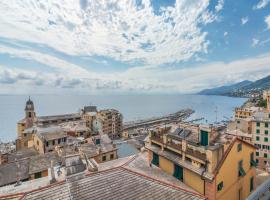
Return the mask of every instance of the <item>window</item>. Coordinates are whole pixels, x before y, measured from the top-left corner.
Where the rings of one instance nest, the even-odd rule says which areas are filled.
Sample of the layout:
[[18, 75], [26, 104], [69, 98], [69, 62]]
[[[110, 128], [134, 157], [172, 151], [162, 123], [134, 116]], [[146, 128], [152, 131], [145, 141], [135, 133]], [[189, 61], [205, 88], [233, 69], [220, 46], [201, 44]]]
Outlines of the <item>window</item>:
[[153, 153], [152, 165], [153, 164], [157, 166], [159, 166], [159, 155], [155, 153]]
[[102, 161], [106, 161], [106, 155], [103, 155], [102, 157]]
[[223, 187], [223, 181], [222, 181], [218, 184], [217, 189], [219, 191], [221, 191]]
[[257, 164], [256, 163], [254, 159], [254, 155], [253, 151], [250, 155], [250, 167], [256, 167]]
[[268, 123], [265, 123], [265, 127], [268, 128]]
[[53, 139], [52, 144], [53, 145], [55, 145], [55, 141]]
[[238, 125], [240, 122], [238, 119], [237, 121]]
[[256, 156], [259, 156], [259, 152], [256, 152]]
[[49, 142], [47, 140], [46, 144], [47, 148], [49, 146]]
[[259, 162], [259, 160], [257, 158], [256, 161], [257, 165]]
[[208, 132], [206, 131], [201, 130], [200, 134], [201, 138], [201, 142], [200, 142], [202, 146], [208, 146]]
[[267, 153], [264, 153], [264, 158], [267, 158]]
[[114, 159], [114, 154], [110, 154], [110, 158], [111, 160]]
[[180, 166], [175, 164], [174, 167], [174, 171], [173, 176], [178, 179], [182, 181], [183, 181], [183, 168]]
[[256, 141], [260, 141], [260, 137], [258, 136], [256, 136]]
[[62, 143], [61, 142], [61, 139], [58, 139], [58, 144]]
[[268, 142], [268, 138], [266, 136], [264, 139], [264, 142]]
[[100, 144], [100, 139], [96, 139], [96, 145]]
[[242, 149], [242, 144], [240, 142], [237, 146], [237, 150], [239, 153]]
[[42, 177], [42, 173], [40, 172], [38, 172], [34, 174], [34, 178], [37, 179]]
[[260, 127], [260, 122], [257, 122], [256, 125], [258, 127]]
[[37, 139], [37, 144], [39, 147], [39, 141]]
[[258, 130], [257, 128], [256, 133], [259, 134], [260, 132], [259, 128]]
[[263, 131], [265, 132], [265, 135], [268, 135], [268, 130]]
[[250, 179], [250, 192], [253, 191], [254, 187], [254, 178], [252, 176]]
[[246, 174], [243, 168], [243, 160], [240, 160], [238, 164], [238, 174], [239, 178], [241, 175], [242, 177], [246, 175]]

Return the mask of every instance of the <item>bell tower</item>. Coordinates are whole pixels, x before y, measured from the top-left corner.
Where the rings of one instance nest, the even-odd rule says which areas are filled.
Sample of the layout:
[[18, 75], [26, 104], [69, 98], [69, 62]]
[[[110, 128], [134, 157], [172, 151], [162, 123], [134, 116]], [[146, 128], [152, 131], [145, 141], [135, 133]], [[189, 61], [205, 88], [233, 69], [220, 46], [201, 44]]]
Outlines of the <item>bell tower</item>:
[[25, 117], [26, 121], [25, 128], [29, 128], [33, 126], [34, 121], [36, 117], [35, 111], [34, 108], [34, 104], [32, 100], [31, 101], [30, 96], [27, 102], [26, 101], [25, 112]]

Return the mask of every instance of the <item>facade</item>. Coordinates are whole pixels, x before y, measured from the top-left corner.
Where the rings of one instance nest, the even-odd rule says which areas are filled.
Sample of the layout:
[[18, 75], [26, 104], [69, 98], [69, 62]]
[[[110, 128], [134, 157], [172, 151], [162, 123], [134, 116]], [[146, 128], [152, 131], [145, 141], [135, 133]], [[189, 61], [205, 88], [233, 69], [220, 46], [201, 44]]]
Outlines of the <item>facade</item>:
[[63, 147], [66, 145], [67, 141], [67, 135], [61, 128], [57, 127], [51, 127], [43, 128], [37, 127], [39, 128], [34, 128], [34, 132], [33, 143], [35, 149], [41, 154], [42, 154], [54, 151], [56, 147]]
[[145, 146], [148, 151], [148, 159], [151, 164], [157, 166], [168, 173], [172, 175], [196, 191], [205, 196], [210, 200], [219, 199], [225, 200], [230, 199], [244, 199], [254, 190], [256, 185], [255, 154], [255, 147], [249, 143], [234, 136], [231, 136], [221, 133], [218, 127], [206, 127], [193, 125], [190, 127], [179, 127], [172, 131], [163, 130], [155, 131], [150, 131], [149, 136], [149, 144]]
[[234, 115], [235, 119], [239, 119], [248, 118], [252, 116], [257, 110], [258, 112], [258, 108], [254, 107], [247, 108], [243, 108], [239, 107], [241, 108], [236, 108], [235, 111]]
[[94, 131], [98, 132], [101, 134], [106, 134], [112, 139], [118, 138], [121, 137], [123, 124], [123, 119], [122, 114], [118, 111], [114, 109], [108, 109], [104, 110], [100, 110], [97, 114], [96, 118], [93, 123], [93, 127]]
[[252, 120], [252, 134], [253, 138], [252, 138], [254, 145], [258, 148], [256, 152], [256, 160], [259, 168], [264, 169], [265, 169], [269, 168], [270, 160], [270, 136], [269, 138], [270, 132], [270, 112], [259, 112], [255, 114]]
[[89, 129], [90, 128], [91, 131], [93, 131], [93, 123], [96, 118], [97, 113], [97, 109], [96, 106], [86, 106], [82, 109], [81, 113], [82, 117], [82, 119], [86, 121], [86, 125]]

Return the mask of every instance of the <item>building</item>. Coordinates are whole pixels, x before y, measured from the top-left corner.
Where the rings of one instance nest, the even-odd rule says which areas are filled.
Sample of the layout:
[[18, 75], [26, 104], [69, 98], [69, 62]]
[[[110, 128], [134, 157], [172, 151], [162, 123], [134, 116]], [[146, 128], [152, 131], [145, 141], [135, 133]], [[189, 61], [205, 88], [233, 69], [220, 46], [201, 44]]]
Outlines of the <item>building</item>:
[[96, 118], [97, 112], [97, 107], [95, 106], [85, 106], [82, 110], [81, 112], [82, 118], [83, 119], [86, 121], [86, 124], [88, 128], [90, 128], [91, 131], [93, 131], [93, 123]]
[[86, 156], [87, 159], [94, 159], [97, 163], [101, 163], [117, 159], [118, 157], [117, 151], [119, 151], [114, 143], [113, 145], [109, 137], [105, 134], [103, 135], [93, 136], [89, 139], [87, 143], [80, 145], [80, 147], [78, 147], [79, 151], [82, 155]]
[[234, 115], [235, 119], [239, 119], [248, 118], [252, 116], [255, 112], [259, 110], [259, 108], [257, 107], [251, 107], [247, 108], [241, 107], [239, 108], [235, 108], [235, 112]]
[[122, 114], [118, 111], [114, 109], [108, 109], [104, 110], [100, 110], [97, 114], [96, 118], [93, 123], [93, 130], [101, 134], [106, 134], [112, 139], [113, 139], [121, 137], [123, 124], [123, 119]]
[[252, 126], [252, 122], [250, 117], [248, 118], [240, 118], [230, 121], [227, 126], [227, 134], [236, 136], [246, 141], [253, 143]]
[[32, 143], [33, 141], [33, 136], [34, 136], [32, 132], [25, 132], [25, 130], [35, 126], [38, 127], [44, 127], [55, 126], [65, 122], [69, 122], [81, 120], [81, 116], [80, 113], [67, 114], [61, 115], [45, 116], [41, 116], [37, 117], [36, 115], [33, 101], [29, 98], [27, 102], [26, 101], [25, 112], [25, 117], [17, 123], [17, 132], [16, 149], [19, 150], [27, 148], [32, 145], [28, 142]]
[[157, 166], [168, 173], [177, 178], [188, 186], [205, 196], [210, 200], [218, 199], [236, 199], [244, 199], [253, 191], [256, 186], [255, 151], [256, 148], [251, 144], [234, 136], [231, 136], [224, 133], [224, 127], [203, 126], [195, 125], [189, 125], [185, 124], [173, 128], [154, 131], [150, 131], [149, 136], [149, 144], [146, 145], [149, 155], [148, 159], [150, 164]]
[[67, 135], [75, 137], [81, 137], [86, 138], [92, 135], [93, 132], [91, 130], [87, 125], [87, 121], [82, 119], [83, 120], [74, 121], [70, 122], [66, 122], [59, 125]]
[[270, 90], [267, 90], [263, 92], [263, 99], [266, 100], [267, 106], [267, 110], [270, 111]]
[[262, 112], [258, 112], [252, 117], [251, 121], [252, 125], [252, 131], [251, 129], [252, 135], [252, 140], [255, 146], [257, 146], [256, 157], [256, 161], [258, 165], [258, 167], [262, 169], [266, 169], [269, 168], [270, 160], [270, 136], [269, 138], [270, 132], [270, 112], [264, 111], [260, 111]]
[[60, 127], [56, 126], [51, 126], [49, 127], [44, 128], [38, 127], [32, 127], [34, 135], [33, 138], [33, 145], [36, 150], [41, 154], [54, 151], [56, 147], [63, 147], [66, 145], [67, 141], [67, 135]]

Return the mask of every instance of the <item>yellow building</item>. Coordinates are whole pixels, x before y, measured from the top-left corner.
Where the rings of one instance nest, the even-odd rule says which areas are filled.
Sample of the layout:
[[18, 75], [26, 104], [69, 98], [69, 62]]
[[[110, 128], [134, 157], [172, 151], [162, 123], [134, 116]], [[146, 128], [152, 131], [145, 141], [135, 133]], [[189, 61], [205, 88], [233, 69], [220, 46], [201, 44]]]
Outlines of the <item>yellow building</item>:
[[240, 200], [244, 199], [254, 190], [256, 185], [255, 156], [255, 147], [249, 143], [234, 136], [225, 135], [221, 135], [219, 131], [220, 127], [206, 127], [198, 126], [197, 132], [195, 128], [177, 128], [172, 131], [165, 131], [158, 133], [152, 130], [149, 135], [150, 141], [146, 148], [149, 154], [149, 162], [159, 167], [168, 173], [172, 175], [206, 197], [210, 200], [218, 199], [219, 200]]
[[243, 119], [251, 117], [255, 112], [259, 110], [259, 108], [255, 107], [251, 107], [249, 108], [235, 108], [235, 112], [234, 115], [235, 119]]
[[66, 145], [67, 141], [67, 135], [61, 128], [57, 127], [49, 127], [45, 128], [35, 127], [33, 129], [34, 133], [33, 140], [33, 145], [36, 150], [41, 154], [54, 151], [56, 146], [58, 147], [62, 147]]

